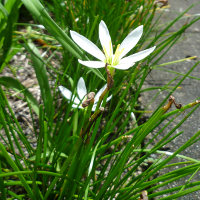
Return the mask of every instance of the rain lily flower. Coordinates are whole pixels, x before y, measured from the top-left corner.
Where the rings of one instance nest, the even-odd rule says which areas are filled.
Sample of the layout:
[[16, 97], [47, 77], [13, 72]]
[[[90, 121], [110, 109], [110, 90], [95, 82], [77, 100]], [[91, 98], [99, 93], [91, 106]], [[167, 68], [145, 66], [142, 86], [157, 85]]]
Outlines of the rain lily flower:
[[[69, 100], [73, 99], [72, 100], [73, 102], [72, 107], [74, 108], [78, 108], [83, 109], [82, 105], [81, 105], [82, 103], [85, 99], [87, 94], [87, 90], [86, 88], [84, 79], [81, 77], [78, 82], [77, 87], [77, 96], [73, 95], [72, 97], [72, 92], [66, 88], [62, 86], [59, 86], [59, 89], [64, 97]], [[100, 97], [102, 93], [105, 89], [107, 85], [104, 85], [97, 93], [95, 96], [94, 104], [92, 108], [92, 111], [95, 111], [99, 98]], [[109, 96], [107, 99], [108, 102], [112, 97], [113, 96]]]
[[116, 49], [114, 54], [113, 55], [113, 50], [111, 38], [108, 30], [106, 24], [102, 20], [99, 25], [99, 37], [101, 45], [103, 49], [103, 52], [93, 43], [89, 40], [83, 36], [74, 31], [70, 31], [71, 36], [74, 41], [78, 45], [84, 50], [96, 58], [100, 60], [101, 61], [87, 61], [77, 60], [83, 65], [92, 68], [101, 68], [105, 67], [106, 62], [108, 64], [108, 68], [111, 72], [114, 71], [114, 68], [119, 69], [125, 70], [131, 67], [135, 64], [135, 62], [139, 61], [143, 59], [153, 52], [156, 47], [155, 46], [151, 48], [142, 51], [131, 55], [126, 57], [124, 57], [131, 49], [135, 47], [136, 43], [137, 44], [141, 37], [143, 32], [143, 26], [140, 26], [134, 30], [130, 33], [128, 35], [123, 41], [122, 43], [118, 45]]

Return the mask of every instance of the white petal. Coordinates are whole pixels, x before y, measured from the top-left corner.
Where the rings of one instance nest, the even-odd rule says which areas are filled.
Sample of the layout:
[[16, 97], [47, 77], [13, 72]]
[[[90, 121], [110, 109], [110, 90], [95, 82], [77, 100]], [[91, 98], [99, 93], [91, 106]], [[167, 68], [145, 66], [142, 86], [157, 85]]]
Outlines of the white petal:
[[84, 98], [87, 93], [87, 89], [86, 88], [84, 79], [81, 77], [78, 82], [77, 87], [77, 92], [80, 99], [81, 100]]
[[131, 118], [132, 118], [134, 122], [136, 122], [136, 118], [133, 112], [131, 112]]
[[134, 54], [124, 58], [120, 60], [119, 64], [132, 63], [139, 61], [143, 59], [153, 52], [154, 51], [156, 47], [155, 46], [153, 47], [140, 52]]
[[93, 113], [96, 109], [97, 105], [98, 104], [94, 104], [92, 108]]
[[91, 68], [101, 68], [105, 67], [105, 63], [100, 61], [83, 61], [79, 59], [78, 58], [78, 62], [83, 65]]
[[132, 62], [134, 63], [130, 62], [129, 64], [128, 62], [126, 63], [119, 64], [115, 66], [112, 66], [117, 69], [125, 70], [130, 68], [131, 67], [136, 63]]
[[97, 103], [99, 100], [99, 98], [105, 89], [106, 89], [107, 85], [106, 83], [97, 93], [95, 96], [95, 102], [93, 103]]
[[165, 153], [167, 155], [173, 155], [175, 153], [171, 152], [166, 151], [162, 152]]
[[72, 99], [73, 103], [78, 104], [80, 104], [80, 100], [75, 96], [73, 94]]
[[45, 29], [46, 28], [42, 25], [40, 24], [35, 26], [37, 26], [37, 27], [41, 29]]
[[78, 107], [78, 104], [72, 104], [72, 108], [84, 109], [83, 108], [80, 104]]
[[[97, 102], [99, 101], [95, 101], [93, 106], [92, 109], [93, 113], [94, 112], [97, 106]], [[112, 97], [112, 95], [110, 95], [106, 100], [106, 102], [110, 101], [110, 100]], [[102, 106], [103, 101], [101, 104]], [[96, 97], [96, 96], [95, 95], [95, 97]], [[99, 98], [98, 97], [98, 99], [99, 99]]]
[[104, 50], [105, 47], [105, 50], [108, 56], [111, 57], [112, 57], [113, 53], [112, 43], [110, 35], [107, 27], [104, 21], [102, 19], [99, 25], [99, 37], [101, 44]]
[[78, 108], [78, 105], [76, 104], [72, 104], [72, 108]]
[[120, 46], [119, 49], [119, 51], [123, 50], [122, 53], [119, 58], [120, 60], [123, 57], [137, 44], [141, 37], [143, 32], [143, 26], [139, 26], [130, 33], [128, 35], [123, 41]]
[[74, 103], [79, 104], [80, 102], [80, 101], [77, 97], [73, 96], [72, 96], [71, 98], [72, 93], [72, 92], [66, 88], [62, 86], [59, 86], [59, 89], [64, 97], [69, 100], [71, 100], [71, 99], [72, 97], [72, 100]]
[[72, 92], [66, 88], [62, 86], [59, 86], [59, 89], [64, 97], [69, 100], [71, 99]]
[[93, 43], [85, 37], [81, 35], [74, 31], [70, 31], [71, 36], [74, 41], [84, 50], [95, 57], [103, 61], [105, 60], [105, 57], [101, 50]]
[[106, 100], [106, 102], [110, 101], [110, 100], [112, 97], [112, 95], [110, 95]]

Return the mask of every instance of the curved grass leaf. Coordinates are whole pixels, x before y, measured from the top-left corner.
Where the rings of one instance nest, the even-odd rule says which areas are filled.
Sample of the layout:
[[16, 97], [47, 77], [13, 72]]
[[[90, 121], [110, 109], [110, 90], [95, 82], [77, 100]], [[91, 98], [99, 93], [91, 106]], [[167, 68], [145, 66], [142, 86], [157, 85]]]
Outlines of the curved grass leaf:
[[48, 78], [46, 69], [39, 52], [35, 45], [32, 43], [28, 43], [25, 47], [29, 52], [31, 54], [31, 58], [33, 63], [33, 65], [36, 75], [40, 88], [42, 99], [44, 103], [46, 113], [48, 117], [52, 116], [53, 110], [53, 101], [51, 93], [51, 87], [50, 89]]
[[39, 115], [39, 106], [37, 101], [27, 88], [21, 84], [18, 80], [11, 77], [2, 76], [4, 77], [0, 77], [0, 85], [2, 85], [6, 87], [7, 88], [9, 88], [17, 91], [18, 92], [23, 93], [27, 100], [30, 105], [37, 115]]

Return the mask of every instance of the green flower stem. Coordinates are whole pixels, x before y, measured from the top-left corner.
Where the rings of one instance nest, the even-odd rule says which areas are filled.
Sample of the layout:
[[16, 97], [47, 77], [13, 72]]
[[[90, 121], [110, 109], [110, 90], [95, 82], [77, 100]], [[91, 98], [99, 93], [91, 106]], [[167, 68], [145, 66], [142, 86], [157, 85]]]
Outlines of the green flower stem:
[[113, 80], [114, 72], [112, 72], [112, 76], [109, 68], [108, 70], [108, 64], [106, 63], [105, 67], [107, 74], [107, 86], [105, 90], [103, 92], [99, 98], [99, 101], [98, 101], [96, 110], [98, 110], [104, 98], [107, 93], [111, 88], [112, 87], [114, 82]]
[[[90, 121], [90, 117], [92, 109], [94, 103], [94, 99], [92, 103], [91, 101], [91, 103], [87, 108], [85, 111], [84, 116], [84, 122], [82, 122], [86, 125], [82, 127], [87, 127], [88, 121]], [[84, 138], [86, 131], [86, 129], [82, 129], [80, 135], [83, 139]]]
[[[100, 106], [104, 98], [107, 94], [109, 90], [113, 85], [113, 75], [112, 77], [110, 70], [107, 68], [108, 66], [107, 62], [105, 66], [105, 67], [107, 74], [107, 86], [103, 92], [102, 93], [97, 104], [96, 110], [93, 115], [89, 118], [88, 123], [86, 126], [86, 128], [82, 131], [80, 135], [83, 137], [81, 138], [85, 137], [86, 133], [87, 133], [88, 138], [89, 136], [88, 132], [92, 125], [95, 121], [100, 115], [104, 110], [103, 108], [100, 108]], [[113, 72], [112, 74], [114, 75]]]
[[103, 99], [109, 90], [107, 86], [106, 88], [103, 92], [99, 98], [98, 104], [97, 105], [97, 109], [95, 110], [99, 109], [100, 106], [102, 101], [103, 101]]
[[104, 110], [104, 108], [101, 108], [95, 112], [90, 118], [89, 120], [89, 124], [87, 128], [86, 132], [90, 130], [88, 129], [90, 129], [92, 125], [95, 121], [100, 115]]
[[87, 140], [89, 137], [89, 131], [92, 125], [95, 121], [100, 115], [104, 110], [105, 109], [101, 108], [99, 109], [89, 118], [88, 123], [86, 126], [86, 128], [82, 131], [80, 135], [81, 135], [82, 138], [84, 138], [87, 133]]

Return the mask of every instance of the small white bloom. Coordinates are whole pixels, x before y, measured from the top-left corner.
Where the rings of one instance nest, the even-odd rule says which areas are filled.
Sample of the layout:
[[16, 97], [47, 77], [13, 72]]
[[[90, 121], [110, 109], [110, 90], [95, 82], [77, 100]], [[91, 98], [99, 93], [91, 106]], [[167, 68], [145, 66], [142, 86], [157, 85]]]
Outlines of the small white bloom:
[[[86, 88], [84, 79], [81, 77], [78, 82], [77, 87], [77, 96], [73, 95], [72, 97], [72, 92], [66, 88], [62, 86], [59, 86], [59, 89], [64, 97], [69, 100], [72, 100], [73, 102], [72, 107], [74, 108], [78, 108], [83, 109], [82, 105], [81, 105], [83, 101], [84, 101], [87, 94], [87, 90]], [[95, 111], [100, 96], [105, 89], [107, 85], [104, 85], [97, 93], [95, 96], [94, 104], [92, 108], [92, 111]], [[108, 97], [107, 100], [108, 102], [112, 97], [112, 95]]]
[[163, 153], [170, 156], [173, 155], [173, 152], [164, 151]]
[[124, 58], [125, 55], [137, 44], [141, 37], [143, 32], [143, 26], [140, 26], [134, 30], [130, 33], [128, 35], [123, 41], [120, 46], [119, 44], [115, 50], [115, 54], [113, 54], [113, 50], [111, 38], [108, 30], [106, 24], [102, 20], [99, 25], [99, 37], [103, 50], [103, 52], [93, 43], [89, 40], [83, 36], [74, 31], [70, 31], [71, 36], [74, 41], [84, 50], [96, 58], [100, 60], [101, 61], [87, 61], [77, 60], [83, 65], [93, 68], [101, 68], [105, 67], [106, 62], [107, 63], [109, 67], [113, 67], [113, 68], [125, 70], [131, 67], [135, 64], [135, 62], [139, 61], [143, 59], [153, 52], [156, 47], [155, 46], [153, 47], [140, 52], [136, 53]]
[[45, 29], [46, 28], [42, 25], [36, 25], [37, 27], [41, 29]]
[[135, 115], [132, 111], [131, 113], [131, 117], [134, 122], [137, 122]]

